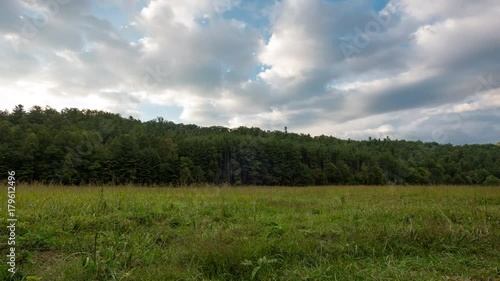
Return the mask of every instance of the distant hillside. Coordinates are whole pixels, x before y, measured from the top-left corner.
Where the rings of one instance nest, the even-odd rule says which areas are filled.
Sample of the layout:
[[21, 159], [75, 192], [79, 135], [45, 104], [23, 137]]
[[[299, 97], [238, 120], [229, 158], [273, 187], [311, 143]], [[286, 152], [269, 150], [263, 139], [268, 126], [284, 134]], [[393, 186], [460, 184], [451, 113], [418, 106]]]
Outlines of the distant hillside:
[[500, 181], [500, 145], [470, 145], [458, 146], [389, 139], [373, 139], [365, 141], [342, 140], [326, 136], [312, 137], [308, 135], [241, 127], [236, 129], [177, 124], [159, 118], [145, 123], [132, 118], [123, 118], [117, 114], [91, 110], [65, 109], [60, 112], [48, 107], [44, 108], [36, 106], [27, 111], [20, 104], [12, 112], [6, 111], [0, 112], [0, 170], [7, 175], [7, 171], [15, 170], [18, 180], [26, 182], [50, 182], [68, 184], [167, 184], [178, 185], [201, 184], [270, 185], [325, 185], [356, 184], [376, 185], [391, 184], [479, 184], [498, 185]]

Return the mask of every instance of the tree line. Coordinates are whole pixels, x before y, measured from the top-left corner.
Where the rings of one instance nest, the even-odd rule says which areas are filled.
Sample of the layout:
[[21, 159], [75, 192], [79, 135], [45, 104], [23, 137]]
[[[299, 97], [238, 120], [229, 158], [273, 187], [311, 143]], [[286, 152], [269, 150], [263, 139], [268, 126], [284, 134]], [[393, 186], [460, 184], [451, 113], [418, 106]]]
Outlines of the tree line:
[[329, 136], [318, 136], [290, 133], [286, 131], [267, 131], [256, 128], [241, 127], [233, 129], [218, 126], [204, 127], [174, 123], [160, 118], [146, 122], [103, 111], [68, 108], [58, 111], [49, 107], [34, 106], [27, 111], [21, 104], [10, 111], [0, 111], [0, 171], [16, 170], [17, 180], [25, 182], [56, 183], [69, 185], [96, 184], [185, 185], [198, 184], [265, 185], [360, 185], [413, 184], [500, 185], [500, 145], [465, 145], [459, 146], [429, 142], [382, 139], [371, 139], [362, 141], [344, 140]]

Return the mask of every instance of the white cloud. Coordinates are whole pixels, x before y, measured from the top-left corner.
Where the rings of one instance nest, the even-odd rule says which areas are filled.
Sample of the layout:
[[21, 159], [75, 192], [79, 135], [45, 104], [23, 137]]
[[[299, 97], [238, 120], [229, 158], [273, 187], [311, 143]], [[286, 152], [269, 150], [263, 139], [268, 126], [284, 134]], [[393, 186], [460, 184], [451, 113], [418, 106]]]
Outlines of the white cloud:
[[270, 111], [256, 114], [252, 115], [242, 115], [234, 117], [229, 120], [229, 127], [233, 128], [243, 126], [266, 128], [273, 130], [282, 129], [286, 125], [288, 121], [286, 115], [277, 108], [271, 107]]
[[[104, 109], [138, 117], [145, 115], [140, 109], [143, 104], [181, 107], [180, 121], [202, 125], [257, 126], [267, 129], [280, 129], [285, 125], [292, 131], [315, 134], [331, 134], [347, 138], [385, 137], [433, 140], [432, 132], [452, 126], [454, 131], [447, 132], [448, 139], [438, 141], [469, 142], [495, 142], [499, 132], [495, 122], [499, 106], [500, 68], [500, 36], [496, 29], [500, 24], [500, 6], [496, 0], [451, 0], [435, 1], [391, 0], [382, 13], [390, 13], [391, 21], [351, 58], [344, 57], [340, 44], [352, 39], [374, 19], [371, 0], [346, 1], [294, 0], [277, 1], [262, 8], [250, 7], [245, 1], [222, 0], [151, 1], [139, 9], [136, 1], [107, 0], [94, 7], [91, 1], [70, 1], [54, 10], [41, 0], [27, 1], [0, 1], [0, 87], [3, 107], [12, 109], [16, 104]], [[101, 8], [119, 8], [125, 15], [98, 16], [92, 13]], [[481, 75], [494, 78], [481, 82], [476, 78]], [[233, 9], [238, 9], [235, 18], [229, 18]], [[45, 20], [31, 16], [48, 14]], [[241, 17], [242, 10], [252, 14]]]

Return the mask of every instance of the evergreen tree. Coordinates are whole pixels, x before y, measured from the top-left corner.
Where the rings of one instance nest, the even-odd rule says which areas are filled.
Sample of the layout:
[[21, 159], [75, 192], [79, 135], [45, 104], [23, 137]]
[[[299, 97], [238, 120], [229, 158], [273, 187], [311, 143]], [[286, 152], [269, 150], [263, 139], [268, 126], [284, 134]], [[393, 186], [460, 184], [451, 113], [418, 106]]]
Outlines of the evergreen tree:
[[277, 185], [322, 185], [361, 184], [372, 185], [395, 184], [457, 184], [496, 185], [500, 176], [500, 148], [499, 144], [458, 146], [388, 139], [373, 139], [366, 141], [342, 140], [327, 136], [312, 137], [308, 135], [279, 131], [265, 131], [258, 128], [244, 128], [230, 129], [218, 126], [206, 127], [173, 123], [160, 118], [146, 122], [106, 112], [91, 110], [65, 109], [59, 112], [49, 107], [33, 106], [27, 113], [22, 105], [18, 105], [11, 111], [0, 111], [0, 169], [16, 171], [17, 179], [23, 182], [53, 182], [67, 184], [121, 184], [170, 185], [208, 184]]

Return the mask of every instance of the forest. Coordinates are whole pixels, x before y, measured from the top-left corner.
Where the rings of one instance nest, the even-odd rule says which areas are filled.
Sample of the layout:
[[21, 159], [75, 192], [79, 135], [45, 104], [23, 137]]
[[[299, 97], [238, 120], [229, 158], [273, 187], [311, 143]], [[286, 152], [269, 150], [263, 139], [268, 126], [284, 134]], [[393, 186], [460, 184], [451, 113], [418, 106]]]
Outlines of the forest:
[[19, 181], [27, 183], [51, 183], [69, 185], [103, 184], [116, 185], [120, 184], [181, 186], [210, 184], [223, 185], [268, 185], [272, 186], [341, 185], [435, 185], [442, 184], [465, 185], [500, 185], [500, 146], [495, 144], [479, 145], [456, 145], [427, 142], [370, 138], [362, 141], [344, 140], [329, 136], [313, 136], [282, 131], [268, 131], [257, 128], [240, 127], [232, 129], [220, 126], [202, 127], [196, 125], [176, 124], [159, 117], [154, 120], [143, 122], [132, 117], [124, 118], [118, 114], [101, 111], [68, 108], [58, 111], [49, 107], [35, 106], [27, 110], [21, 104], [11, 110], [0, 111], [0, 170], [5, 171], [15, 170]]

